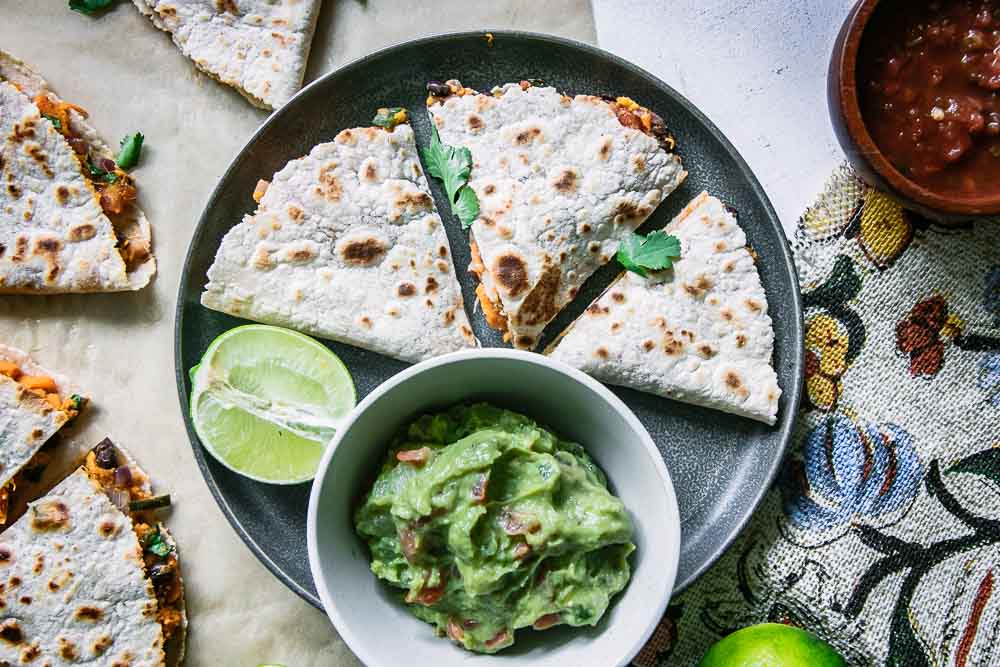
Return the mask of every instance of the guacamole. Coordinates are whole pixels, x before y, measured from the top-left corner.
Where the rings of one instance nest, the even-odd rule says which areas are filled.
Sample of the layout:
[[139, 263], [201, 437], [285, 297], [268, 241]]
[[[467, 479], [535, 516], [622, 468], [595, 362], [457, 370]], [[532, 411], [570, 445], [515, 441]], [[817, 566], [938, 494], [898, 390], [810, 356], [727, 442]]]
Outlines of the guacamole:
[[422, 416], [396, 437], [379, 475], [354, 516], [357, 532], [370, 546], [373, 574], [406, 592], [403, 598], [414, 615], [434, 625], [438, 633], [473, 651], [492, 653], [513, 644], [515, 630], [529, 626], [541, 630], [557, 625], [594, 625], [604, 614], [612, 597], [626, 586], [631, 572], [626, 558], [634, 549], [632, 524], [623, 503], [608, 491], [605, 478], [580, 445], [563, 440], [525, 416], [485, 404], [457, 406], [439, 414]]

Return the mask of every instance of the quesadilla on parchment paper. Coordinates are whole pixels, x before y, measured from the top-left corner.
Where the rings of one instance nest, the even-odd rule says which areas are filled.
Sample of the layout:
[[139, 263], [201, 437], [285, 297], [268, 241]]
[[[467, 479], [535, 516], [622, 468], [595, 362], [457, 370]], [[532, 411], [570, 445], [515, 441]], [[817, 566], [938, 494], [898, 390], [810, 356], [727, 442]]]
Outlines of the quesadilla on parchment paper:
[[166, 529], [152, 515], [152, 508], [165, 505], [164, 497], [153, 497], [149, 479], [127, 454], [106, 440], [88, 454], [86, 462], [43, 497], [33, 502], [23, 516], [0, 536], [0, 664], [34, 664], [55, 666], [89, 664], [147, 667], [178, 664], [183, 657], [187, 620], [176, 546]]
[[722, 202], [703, 191], [664, 230], [681, 241], [681, 258], [674, 261], [671, 269], [643, 276], [627, 271], [612, 284], [556, 342], [550, 356], [578, 368], [606, 383], [628, 387], [774, 424], [781, 392], [772, 363], [774, 333], [765, 294], [744, 233], [732, 212]]
[[12, 495], [23, 482], [23, 474], [36, 477], [48, 462], [48, 454], [40, 451], [47, 441], [81, 410], [87, 400], [74, 389], [68, 380], [39, 366], [23, 351], [0, 344], [0, 527], [6, 523]]
[[114, 164], [115, 155], [86, 121], [87, 111], [58, 97], [40, 76], [23, 63], [0, 50], [0, 282], [0, 293], [64, 293], [134, 291], [146, 285], [155, 271], [149, 222], [136, 204], [136, 187], [131, 177]]
[[222, 83], [233, 87], [255, 106], [274, 110], [289, 100], [301, 87], [321, 0], [132, 0], [135, 5], [156, 27], [169, 33], [177, 47], [201, 70]]
[[607, 99], [583, 95], [568, 97], [549, 87], [535, 86], [526, 81], [497, 88], [490, 94], [479, 94], [456, 81], [429, 84], [428, 110], [444, 144], [471, 149], [473, 163], [468, 182], [479, 200], [479, 215], [470, 228], [474, 272], [481, 282], [476, 292], [489, 325], [504, 332], [516, 348], [534, 349], [546, 324], [572, 300], [589, 275], [613, 257], [622, 238], [632, 233], [687, 176], [674, 152], [674, 141], [660, 117], [627, 98]]
[[370, 127], [343, 130], [330, 142], [317, 145], [304, 157], [292, 161], [257, 189], [259, 208], [227, 233], [208, 272], [209, 281], [201, 297], [204, 306], [249, 319], [291, 328], [371, 350], [406, 361], [416, 361], [478, 345], [468, 321], [445, 232], [436, 210], [418, 156], [411, 126], [402, 123], [390, 129]]

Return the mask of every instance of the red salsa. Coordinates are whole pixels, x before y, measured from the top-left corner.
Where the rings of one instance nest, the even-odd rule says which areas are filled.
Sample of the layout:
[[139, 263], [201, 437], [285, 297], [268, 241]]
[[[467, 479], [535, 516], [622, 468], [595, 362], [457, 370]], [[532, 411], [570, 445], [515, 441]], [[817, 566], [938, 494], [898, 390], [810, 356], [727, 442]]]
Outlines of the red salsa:
[[858, 88], [864, 122], [879, 149], [902, 174], [935, 193], [976, 198], [1000, 193], [1000, 0], [888, 0], [880, 3], [865, 33], [858, 59]]

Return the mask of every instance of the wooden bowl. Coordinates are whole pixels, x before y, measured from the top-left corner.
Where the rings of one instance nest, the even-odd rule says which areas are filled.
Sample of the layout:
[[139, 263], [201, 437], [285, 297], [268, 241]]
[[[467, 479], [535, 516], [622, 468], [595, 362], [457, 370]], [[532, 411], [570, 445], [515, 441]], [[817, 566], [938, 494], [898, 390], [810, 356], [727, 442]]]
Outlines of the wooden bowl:
[[883, 3], [878, 0], [859, 0], [847, 17], [836, 40], [830, 62], [827, 87], [829, 111], [836, 135], [853, 168], [870, 185], [893, 195], [906, 207], [933, 219], [948, 222], [956, 222], [985, 217], [1000, 215], [1000, 194], [980, 197], [960, 197], [938, 194], [912, 181], [897, 170], [876, 145], [865, 124], [860, 108], [856, 72], [859, 49], [872, 17]]

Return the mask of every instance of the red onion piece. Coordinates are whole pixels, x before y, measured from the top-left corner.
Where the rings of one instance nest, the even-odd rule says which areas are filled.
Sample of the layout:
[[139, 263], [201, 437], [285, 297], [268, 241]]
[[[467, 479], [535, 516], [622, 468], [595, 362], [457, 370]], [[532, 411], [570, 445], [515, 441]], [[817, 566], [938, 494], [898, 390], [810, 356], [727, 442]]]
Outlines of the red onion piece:
[[112, 503], [120, 510], [124, 513], [128, 514], [129, 512], [130, 494], [128, 490], [112, 488], [114, 489], [108, 489], [107, 494]]
[[132, 475], [129, 466], [125, 465], [117, 467], [114, 474], [114, 482], [117, 487], [128, 487], [132, 481]]

